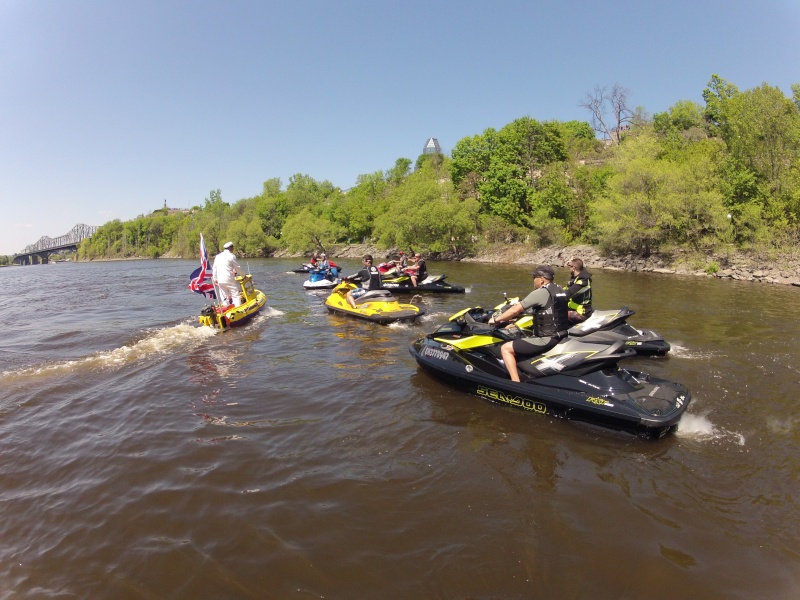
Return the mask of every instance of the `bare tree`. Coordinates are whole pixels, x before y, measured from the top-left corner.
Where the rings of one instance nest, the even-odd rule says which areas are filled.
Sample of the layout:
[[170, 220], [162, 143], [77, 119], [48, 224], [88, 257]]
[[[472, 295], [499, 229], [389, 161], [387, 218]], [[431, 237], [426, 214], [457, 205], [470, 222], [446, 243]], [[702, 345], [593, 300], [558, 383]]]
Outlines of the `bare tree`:
[[592, 93], [587, 93], [583, 102], [578, 105], [591, 112], [591, 124], [595, 131], [617, 144], [621, 143], [621, 133], [629, 127], [635, 115], [628, 105], [628, 96], [631, 92], [626, 88], [618, 84], [614, 84], [609, 92], [606, 86], [596, 85]]

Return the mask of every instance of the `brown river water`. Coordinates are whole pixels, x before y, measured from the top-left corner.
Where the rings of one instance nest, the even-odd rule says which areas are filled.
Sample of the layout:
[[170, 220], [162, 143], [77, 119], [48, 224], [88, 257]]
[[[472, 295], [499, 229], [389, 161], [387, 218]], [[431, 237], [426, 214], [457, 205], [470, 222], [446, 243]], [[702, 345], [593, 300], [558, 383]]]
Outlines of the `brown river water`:
[[[504, 291], [517, 296], [531, 290], [529, 267], [432, 262], [428, 269], [468, 288], [466, 294], [425, 297], [429, 313], [418, 323], [384, 327], [326, 313], [323, 294], [303, 290], [304, 275], [288, 274], [298, 259], [246, 260], [257, 286], [268, 294], [268, 307], [248, 326], [219, 334], [195, 324], [205, 300], [185, 287], [197, 261], [161, 260], [0, 268], [0, 598], [516, 599], [531, 598], [759, 598], [800, 598], [800, 430], [799, 391], [800, 288], [681, 276], [603, 271], [595, 273], [595, 306], [604, 310], [626, 305], [637, 311], [630, 324], [662, 333], [674, 348], [667, 358], [634, 358], [629, 366], [686, 384], [694, 397], [676, 433], [654, 442], [498, 405], [445, 387], [418, 369], [407, 346], [465, 306], [498, 304]], [[348, 273], [357, 271], [358, 260], [340, 260]]]

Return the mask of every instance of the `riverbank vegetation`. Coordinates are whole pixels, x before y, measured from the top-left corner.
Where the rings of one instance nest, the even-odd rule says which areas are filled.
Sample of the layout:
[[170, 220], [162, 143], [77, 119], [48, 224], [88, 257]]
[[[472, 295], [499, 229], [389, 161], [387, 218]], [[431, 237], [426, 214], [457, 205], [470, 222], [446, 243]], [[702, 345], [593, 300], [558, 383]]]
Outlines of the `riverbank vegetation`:
[[371, 243], [380, 248], [412, 248], [440, 258], [463, 258], [480, 254], [495, 245], [520, 244], [532, 249], [551, 245], [590, 244], [609, 254], [626, 254], [645, 257], [655, 253], [755, 250], [766, 251], [795, 247], [800, 237], [800, 84], [792, 85], [792, 98], [768, 84], [741, 92], [734, 84], [714, 74], [703, 92], [704, 105], [682, 99], [665, 112], [649, 116], [644, 109], [628, 107], [628, 91], [621, 87], [597, 88], [582, 102], [591, 117], [587, 122], [540, 121], [524, 116], [498, 130], [490, 129], [458, 141], [449, 156], [425, 153], [415, 160], [400, 157], [389, 170], [359, 176], [354, 186], [346, 191], [302, 173], [292, 176], [285, 188], [279, 179], [267, 179], [259, 195], [229, 203], [223, 200], [221, 190], [212, 190], [204, 203], [182, 212], [165, 208], [127, 222], [111, 221], [80, 245], [78, 259], [175, 256], [197, 257], [201, 231], [210, 253], [216, 252], [226, 240], [233, 240], [240, 256], [270, 256], [280, 252], [302, 253], [354, 243]]

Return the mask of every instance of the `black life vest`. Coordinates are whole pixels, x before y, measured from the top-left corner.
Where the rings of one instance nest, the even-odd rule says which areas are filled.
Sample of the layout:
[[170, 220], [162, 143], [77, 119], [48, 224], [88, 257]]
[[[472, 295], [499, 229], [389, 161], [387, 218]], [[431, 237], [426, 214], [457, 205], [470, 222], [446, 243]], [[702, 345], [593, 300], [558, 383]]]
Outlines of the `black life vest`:
[[367, 270], [369, 275], [368, 285], [365, 286], [362, 281], [362, 287], [365, 287], [369, 290], [377, 290], [382, 289], [382, 281], [380, 272], [376, 266], [370, 265]]
[[561, 287], [552, 282], [543, 287], [549, 292], [549, 298], [545, 307], [536, 309], [534, 313], [534, 335], [541, 337], [563, 336], [571, 325], [568, 318], [568, 299], [566, 293]]
[[584, 270], [579, 273], [570, 279], [567, 288], [568, 290], [576, 285], [582, 286], [569, 299], [569, 309], [578, 312], [579, 314], [589, 316], [593, 311], [592, 302], [591, 279], [591, 274]]
[[421, 280], [427, 277], [427, 271], [426, 264], [424, 259], [420, 259], [415, 263], [419, 266], [419, 270], [417, 272], [418, 279]]

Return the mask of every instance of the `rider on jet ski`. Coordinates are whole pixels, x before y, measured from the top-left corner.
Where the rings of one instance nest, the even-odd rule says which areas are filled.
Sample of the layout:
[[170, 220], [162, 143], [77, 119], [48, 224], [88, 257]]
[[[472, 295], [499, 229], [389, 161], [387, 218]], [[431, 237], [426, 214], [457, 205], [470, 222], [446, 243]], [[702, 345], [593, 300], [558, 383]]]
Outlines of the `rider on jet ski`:
[[568, 317], [568, 300], [566, 292], [559, 286], [553, 282], [555, 275], [553, 269], [547, 265], [540, 265], [532, 273], [534, 280], [534, 290], [525, 298], [501, 313], [488, 319], [490, 324], [511, 321], [528, 309], [534, 309], [534, 336], [521, 338], [507, 342], [501, 346], [501, 354], [512, 381], [520, 382], [516, 361], [516, 353], [531, 356], [545, 352], [557, 344], [559, 340], [566, 336], [570, 325]]
[[354, 275], [344, 278], [348, 281], [360, 281], [362, 287], [353, 289], [347, 292], [346, 299], [352, 308], [356, 310], [356, 299], [368, 291], [377, 290], [382, 289], [381, 278], [381, 274], [377, 267], [373, 266], [373, 259], [372, 255], [368, 254], [363, 257], [364, 268]]
[[566, 263], [571, 273], [571, 277], [567, 285], [566, 293], [569, 299], [569, 320], [573, 323], [579, 323], [584, 321], [593, 313], [591, 283], [592, 277], [591, 273], [585, 270], [583, 260], [573, 257]]

